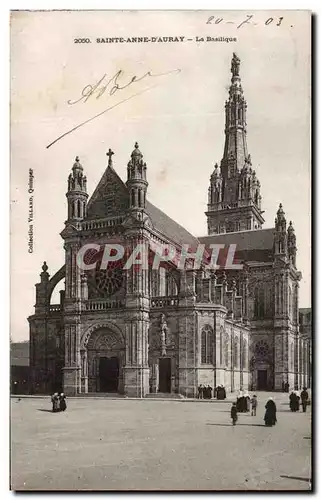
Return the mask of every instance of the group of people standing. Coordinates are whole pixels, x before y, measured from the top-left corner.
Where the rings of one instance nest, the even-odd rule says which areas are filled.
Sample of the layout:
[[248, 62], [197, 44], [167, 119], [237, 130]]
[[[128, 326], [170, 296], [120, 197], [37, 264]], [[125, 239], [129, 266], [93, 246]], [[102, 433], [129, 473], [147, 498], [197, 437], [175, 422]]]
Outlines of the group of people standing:
[[237, 397], [236, 406], [237, 412], [242, 413], [251, 412], [252, 416], [257, 414], [256, 413], [256, 409], [258, 404], [256, 395], [251, 396], [246, 392], [242, 392], [244, 391], [240, 390]]
[[292, 391], [289, 397], [290, 401], [290, 408], [292, 412], [294, 412], [299, 411], [300, 407], [300, 400], [301, 398], [302, 407], [302, 411], [305, 412], [308, 404], [309, 397], [308, 393], [307, 388], [304, 387], [300, 395], [298, 391]]
[[56, 391], [51, 397], [52, 407], [52, 411], [54, 412], [65, 411], [67, 407], [66, 402], [66, 396], [62, 393], [58, 394]]
[[[232, 404], [231, 411], [231, 417], [233, 425], [235, 425], [237, 421], [237, 414], [243, 412], [251, 412], [251, 416], [256, 416], [256, 412], [258, 405], [257, 395], [253, 395], [252, 399], [248, 393], [243, 394], [243, 391], [240, 391], [237, 401]], [[275, 425], [277, 421], [276, 416], [276, 406], [273, 398], [269, 398], [265, 406], [265, 413], [264, 420], [266, 426], [270, 426]]]
[[209, 385], [206, 386], [201, 384], [200, 385], [198, 388], [198, 399], [212, 399], [212, 394], [213, 388]]
[[[198, 399], [212, 399], [212, 394], [213, 388], [209, 385], [205, 386], [205, 385], [200, 384], [198, 388]], [[222, 400], [226, 398], [226, 391], [223, 385], [222, 385], [215, 387], [213, 397], [219, 400]]]

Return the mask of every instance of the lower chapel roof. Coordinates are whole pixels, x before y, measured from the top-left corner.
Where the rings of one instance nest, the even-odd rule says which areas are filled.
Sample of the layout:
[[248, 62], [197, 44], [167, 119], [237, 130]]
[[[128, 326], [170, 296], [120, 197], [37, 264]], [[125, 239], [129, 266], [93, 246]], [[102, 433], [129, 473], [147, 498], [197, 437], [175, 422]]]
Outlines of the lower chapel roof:
[[200, 242], [206, 245], [213, 244], [223, 244], [227, 245], [236, 243], [238, 251], [251, 250], [272, 250], [274, 241], [274, 228], [269, 228], [267, 229], [251, 230], [245, 231], [224, 233], [215, 235], [203, 236], [198, 238]]
[[272, 256], [274, 240], [274, 228], [226, 233], [216, 235], [204, 236], [196, 238], [183, 227], [168, 216], [162, 211], [147, 201], [146, 204], [146, 209], [150, 217], [155, 228], [170, 239], [181, 244], [189, 244], [194, 246], [200, 243], [205, 244], [205, 246], [212, 244], [236, 245], [236, 254], [238, 258], [247, 260], [260, 261], [271, 260]]

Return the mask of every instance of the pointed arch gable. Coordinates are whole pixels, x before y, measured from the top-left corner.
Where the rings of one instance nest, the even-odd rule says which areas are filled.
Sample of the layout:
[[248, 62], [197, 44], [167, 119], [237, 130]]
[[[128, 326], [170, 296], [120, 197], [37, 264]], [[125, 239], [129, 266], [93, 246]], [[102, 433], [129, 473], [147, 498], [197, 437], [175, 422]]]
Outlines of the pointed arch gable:
[[124, 335], [122, 331], [115, 323], [106, 321], [108, 322], [96, 323], [88, 327], [82, 335], [80, 345], [80, 349], [86, 349], [88, 343], [91, 336], [96, 330], [104, 328], [110, 330], [115, 337], [119, 339], [119, 341], [123, 344], [125, 343], [125, 339]]

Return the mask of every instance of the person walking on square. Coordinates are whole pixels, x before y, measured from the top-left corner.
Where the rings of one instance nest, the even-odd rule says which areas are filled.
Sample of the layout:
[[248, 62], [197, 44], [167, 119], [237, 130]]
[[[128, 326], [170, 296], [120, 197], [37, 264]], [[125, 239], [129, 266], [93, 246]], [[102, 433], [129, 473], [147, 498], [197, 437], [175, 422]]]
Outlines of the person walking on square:
[[67, 407], [66, 402], [66, 395], [65, 397], [64, 393], [61, 393], [59, 397], [59, 411], [65, 411]]
[[254, 394], [251, 400], [251, 416], [256, 416], [256, 410], [258, 405], [257, 396], [255, 395]]
[[306, 387], [304, 387], [302, 392], [301, 392], [302, 410], [304, 412], [306, 412], [307, 405], [309, 396]]
[[203, 395], [203, 387], [201, 383], [198, 387], [198, 399], [202, 399]]
[[249, 392], [245, 392], [244, 397], [244, 411], [246, 412], [250, 412], [251, 406], [251, 399], [249, 394], [247, 393]]
[[276, 416], [276, 406], [274, 400], [273, 402], [273, 398], [269, 398], [265, 406], [266, 411], [265, 414], [264, 419], [266, 427], [267, 426], [271, 426], [275, 425], [277, 421]]
[[237, 420], [237, 411], [236, 404], [235, 401], [232, 405], [231, 410], [231, 416], [233, 427], [236, 424]]
[[52, 412], [58, 412], [59, 410], [58, 405], [59, 407], [59, 398], [58, 393], [54, 393], [51, 397], [52, 407]]

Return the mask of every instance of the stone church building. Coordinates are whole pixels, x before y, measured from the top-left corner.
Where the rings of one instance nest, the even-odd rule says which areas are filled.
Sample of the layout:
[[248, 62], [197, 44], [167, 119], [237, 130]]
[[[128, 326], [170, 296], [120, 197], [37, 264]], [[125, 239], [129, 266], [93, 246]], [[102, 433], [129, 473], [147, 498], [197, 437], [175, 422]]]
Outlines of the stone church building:
[[[225, 104], [225, 146], [220, 166], [216, 165], [210, 177], [207, 212], [208, 236], [194, 236], [147, 200], [148, 168], [137, 143], [129, 159], [126, 183], [119, 177], [113, 166], [111, 149], [108, 153], [108, 165], [97, 187], [89, 200], [83, 166], [77, 156], [68, 179], [67, 203], [68, 207], [67, 219], [61, 235], [64, 241], [65, 263], [51, 278], [46, 263], [42, 266], [41, 279], [36, 286], [35, 313], [28, 318], [30, 326], [30, 361], [33, 391], [40, 393], [63, 389], [68, 396], [82, 393], [115, 392], [133, 397], [143, 397], [150, 393], [174, 393], [195, 398], [199, 384], [224, 385], [227, 391], [235, 391], [241, 388], [255, 390], [281, 390], [283, 381], [298, 388], [306, 384], [309, 371], [308, 342], [300, 336], [298, 300], [301, 274], [296, 267], [296, 239], [292, 222], [287, 223], [282, 205], [278, 207], [274, 227], [264, 229], [260, 184], [247, 149], [246, 128], [246, 105], [240, 78], [240, 61], [234, 53], [231, 68], [232, 76], [228, 99]], [[231, 245], [236, 245], [234, 260], [242, 269], [208, 269], [204, 262], [195, 270], [192, 264], [181, 270], [174, 258], [155, 270], [149, 257], [147, 268], [110, 262], [105, 270], [101, 264], [103, 248], [111, 242], [121, 243], [129, 254], [140, 243], [170, 245], [179, 251], [187, 245], [194, 251], [200, 245], [221, 245], [222, 251]], [[51, 294], [60, 281], [64, 282], [59, 304], [51, 304]], [[84, 253], [84, 266], [79, 266], [79, 251], [93, 242], [99, 250]]]

